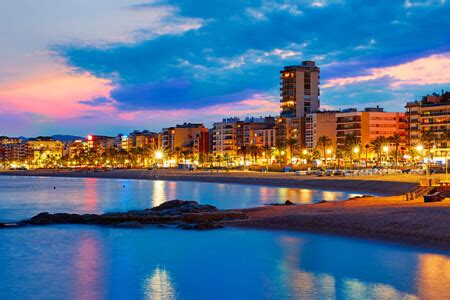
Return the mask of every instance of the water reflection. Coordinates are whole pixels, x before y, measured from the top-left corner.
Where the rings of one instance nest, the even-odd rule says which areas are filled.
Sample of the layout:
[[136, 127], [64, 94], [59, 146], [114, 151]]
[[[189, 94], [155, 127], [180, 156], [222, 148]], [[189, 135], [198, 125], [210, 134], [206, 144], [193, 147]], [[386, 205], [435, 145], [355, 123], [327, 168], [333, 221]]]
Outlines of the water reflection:
[[75, 290], [77, 290], [84, 294], [83, 299], [96, 299], [94, 290], [100, 292], [103, 285], [101, 273], [103, 273], [101, 261], [101, 251], [99, 241], [95, 236], [83, 235], [77, 246], [74, 258]]
[[[281, 248], [282, 258], [279, 263], [280, 277], [280, 283], [285, 285], [291, 295], [297, 295], [302, 298], [316, 298], [335, 299], [336, 297], [350, 299], [413, 299], [417, 298], [413, 292], [408, 292], [402, 291], [395, 287], [382, 282], [364, 281], [365, 276], [374, 279], [379, 276], [365, 273], [363, 269], [368, 267], [366, 264], [357, 262], [365, 259], [365, 257], [347, 262], [343, 261], [339, 262], [342, 258], [340, 254], [341, 249], [329, 248], [327, 249], [316, 243], [311, 243], [307, 240], [299, 238], [285, 237], [279, 238], [279, 244]], [[387, 273], [367, 268], [375, 273], [385, 274]], [[436, 291], [436, 295], [443, 295], [443, 290]], [[395, 271], [387, 274], [394, 275]], [[404, 281], [409, 282], [405, 276]], [[385, 278], [388, 281], [393, 278]], [[445, 283], [440, 281], [443, 287]], [[354, 277], [353, 273], [359, 277]], [[423, 274], [419, 276], [423, 279]], [[335, 264], [332, 260], [336, 260]]]
[[154, 207], [159, 205], [166, 201], [166, 195], [165, 188], [166, 182], [164, 181], [156, 180], [158, 181], [153, 181], [153, 187], [152, 196], [151, 207]]
[[176, 299], [176, 292], [171, 278], [169, 273], [165, 269], [158, 266], [155, 269], [153, 273], [149, 278], [145, 280], [144, 287], [145, 298], [148, 299], [163, 300]]
[[450, 291], [449, 287], [450, 277], [450, 258], [447, 256], [435, 254], [421, 254], [418, 259], [417, 284], [420, 298], [425, 299], [450, 299]]
[[98, 193], [97, 184], [98, 180], [94, 178], [88, 178], [84, 179], [86, 189], [85, 190], [86, 197], [85, 198], [85, 211], [93, 213], [97, 211], [98, 209], [97, 205], [98, 203], [98, 198], [97, 191]]

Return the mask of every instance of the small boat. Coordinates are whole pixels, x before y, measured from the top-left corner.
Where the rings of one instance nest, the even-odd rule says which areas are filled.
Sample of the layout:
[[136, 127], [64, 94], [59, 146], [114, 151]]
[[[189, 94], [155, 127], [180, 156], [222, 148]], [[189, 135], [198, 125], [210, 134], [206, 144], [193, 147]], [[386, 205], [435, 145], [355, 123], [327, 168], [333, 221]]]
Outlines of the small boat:
[[432, 202], [438, 202], [442, 201], [445, 197], [442, 192], [437, 192], [430, 194], [422, 196], [424, 197], [424, 201], [425, 203]]

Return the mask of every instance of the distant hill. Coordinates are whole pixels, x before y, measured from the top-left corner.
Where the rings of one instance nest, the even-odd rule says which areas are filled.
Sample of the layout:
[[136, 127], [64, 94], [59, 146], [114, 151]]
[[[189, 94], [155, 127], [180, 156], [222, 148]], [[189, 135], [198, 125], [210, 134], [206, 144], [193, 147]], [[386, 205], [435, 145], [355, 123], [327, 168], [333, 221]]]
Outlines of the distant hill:
[[84, 139], [83, 137], [70, 135], [52, 135], [51, 137], [55, 140], [57, 140], [65, 142], [69, 142], [77, 140]]

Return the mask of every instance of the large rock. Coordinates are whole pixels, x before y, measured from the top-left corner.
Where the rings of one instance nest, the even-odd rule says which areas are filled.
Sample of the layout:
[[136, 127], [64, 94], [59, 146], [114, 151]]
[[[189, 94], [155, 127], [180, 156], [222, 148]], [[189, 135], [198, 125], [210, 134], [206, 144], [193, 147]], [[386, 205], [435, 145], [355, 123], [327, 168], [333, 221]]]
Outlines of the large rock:
[[87, 214], [81, 215], [77, 214], [61, 213], [51, 214], [47, 212], [40, 213], [28, 220], [22, 221], [20, 225], [36, 225], [59, 224], [87, 224], [110, 225], [119, 227], [136, 228], [146, 225], [164, 225], [177, 226], [181, 228], [202, 230], [220, 228], [222, 227], [221, 221], [227, 220], [244, 219], [248, 216], [240, 211], [222, 211], [211, 205], [202, 205], [195, 201], [171, 200], [151, 209], [141, 210], [136, 210], [123, 213], [119, 212], [107, 213], [101, 215], [91, 214]]

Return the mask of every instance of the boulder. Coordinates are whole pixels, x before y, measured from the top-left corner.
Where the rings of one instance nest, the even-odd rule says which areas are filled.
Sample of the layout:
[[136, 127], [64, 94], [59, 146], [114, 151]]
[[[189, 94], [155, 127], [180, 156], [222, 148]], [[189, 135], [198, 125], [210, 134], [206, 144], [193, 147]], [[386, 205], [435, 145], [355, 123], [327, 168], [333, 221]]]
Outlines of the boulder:
[[142, 228], [143, 226], [143, 224], [137, 221], [128, 221], [130, 222], [125, 222], [114, 224], [115, 227], [132, 228]]

